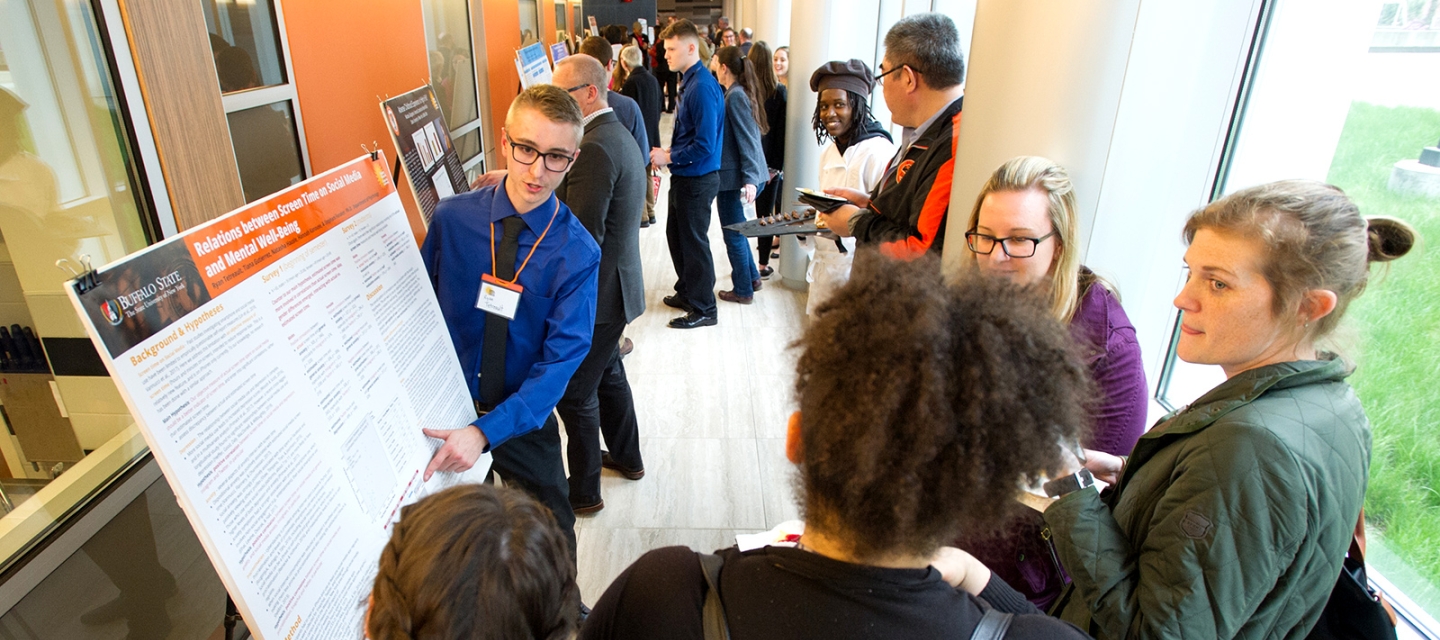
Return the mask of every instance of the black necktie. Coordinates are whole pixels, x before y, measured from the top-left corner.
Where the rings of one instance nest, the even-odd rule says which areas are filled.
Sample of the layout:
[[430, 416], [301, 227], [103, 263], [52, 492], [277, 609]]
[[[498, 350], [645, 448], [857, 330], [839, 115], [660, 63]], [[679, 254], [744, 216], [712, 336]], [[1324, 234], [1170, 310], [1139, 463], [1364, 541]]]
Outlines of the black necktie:
[[[505, 365], [508, 322], [504, 317], [491, 313], [485, 317], [485, 332], [481, 358], [481, 375], [479, 384], [480, 398], [486, 409], [491, 409], [503, 400], [505, 387]], [[518, 251], [518, 239], [525, 222], [518, 216], [510, 216], [503, 219], [504, 234], [496, 256], [496, 264], [492, 265], [492, 274], [499, 279], [509, 281], [515, 277], [515, 263]]]

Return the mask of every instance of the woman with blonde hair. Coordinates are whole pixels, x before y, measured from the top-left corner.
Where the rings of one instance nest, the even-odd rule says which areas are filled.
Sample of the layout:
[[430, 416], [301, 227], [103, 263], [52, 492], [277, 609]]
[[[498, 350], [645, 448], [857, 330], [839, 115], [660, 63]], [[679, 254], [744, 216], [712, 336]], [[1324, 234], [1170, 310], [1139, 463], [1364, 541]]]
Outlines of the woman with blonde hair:
[[[965, 263], [987, 274], [1001, 276], [1019, 284], [1039, 286], [1047, 297], [1050, 315], [1067, 324], [1082, 351], [1099, 396], [1092, 404], [1090, 430], [1083, 446], [1117, 456], [1128, 453], [1144, 431], [1148, 398], [1144, 369], [1135, 330], [1110, 286], [1079, 263], [1078, 212], [1073, 185], [1065, 169], [1047, 158], [1023, 155], [1006, 162], [993, 173], [978, 195], [967, 224]], [[1065, 577], [1049, 547], [1042, 518], [1032, 512], [1020, 518], [1000, 536], [972, 537], [958, 542], [1042, 608], [1054, 601], [1065, 584]]]
[[[1349, 303], [1364, 291], [1371, 265], [1404, 256], [1416, 242], [1414, 232], [1402, 222], [1385, 218], [1366, 219], [1340, 189], [1314, 181], [1292, 180], [1261, 185], [1233, 193], [1195, 212], [1185, 226], [1187, 280], [1173, 304], [1182, 312], [1176, 354], [1188, 363], [1219, 365], [1228, 379], [1146, 432], [1127, 459], [1090, 451], [1064, 494], [1044, 511], [1059, 556], [1074, 582], [1053, 610], [1100, 638], [1304, 637], [1324, 612], [1357, 528], [1367, 484], [1371, 436], [1363, 408], [1345, 379], [1353, 368], [1316, 345], [1336, 327]], [[1114, 485], [1105, 499], [1084, 484], [1089, 473]]]

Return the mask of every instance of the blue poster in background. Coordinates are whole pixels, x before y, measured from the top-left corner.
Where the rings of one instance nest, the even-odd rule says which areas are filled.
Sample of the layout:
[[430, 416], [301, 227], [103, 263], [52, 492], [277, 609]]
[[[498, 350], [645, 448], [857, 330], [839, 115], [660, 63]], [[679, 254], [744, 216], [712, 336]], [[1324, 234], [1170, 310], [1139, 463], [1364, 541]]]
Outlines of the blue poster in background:
[[550, 52], [554, 63], [558, 63], [562, 59], [569, 55], [568, 46], [564, 41], [550, 45]]
[[526, 88], [539, 84], [547, 84], [551, 83], [552, 72], [549, 59], [542, 43], [537, 42], [516, 51], [522, 86]]

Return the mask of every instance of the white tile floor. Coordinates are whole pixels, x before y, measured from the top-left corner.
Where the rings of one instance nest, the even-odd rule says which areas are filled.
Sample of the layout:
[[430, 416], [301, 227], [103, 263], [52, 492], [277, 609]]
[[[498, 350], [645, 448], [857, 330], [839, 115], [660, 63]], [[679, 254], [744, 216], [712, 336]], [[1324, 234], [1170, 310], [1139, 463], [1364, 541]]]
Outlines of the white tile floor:
[[[624, 360], [636, 405], [647, 476], [634, 483], [607, 469], [602, 476], [605, 510], [577, 521], [579, 580], [585, 602], [593, 604], [617, 574], [645, 552], [662, 546], [685, 545], [706, 552], [734, 543], [734, 534], [764, 530], [798, 516], [791, 487], [791, 467], [782, 450], [787, 418], [793, 410], [794, 352], [786, 348], [802, 332], [806, 294], [783, 287], [777, 277], [767, 282], [749, 306], [718, 301], [719, 326], [685, 330], [668, 329], [667, 322], [681, 313], [662, 304], [661, 298], [672, 293], [675, 279], [665, 235], [667, 176], [662, 182], [656, 225], [640, 230], [648, 310], [626, 330], [636, 349]], [[712, 253], [716, 262], [717, 290], [730, 288], [729, 266], [716, 217], [710, 227]], [[662, 136], [669, 139], [670, 115], [662, 119]]]

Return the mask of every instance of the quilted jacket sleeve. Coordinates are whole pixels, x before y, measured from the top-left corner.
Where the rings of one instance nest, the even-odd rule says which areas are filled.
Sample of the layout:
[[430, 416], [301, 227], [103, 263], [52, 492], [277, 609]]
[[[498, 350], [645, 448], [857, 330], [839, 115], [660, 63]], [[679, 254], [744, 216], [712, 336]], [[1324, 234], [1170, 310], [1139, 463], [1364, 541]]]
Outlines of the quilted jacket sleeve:
[[1147, 520], [1138, 516], [1133, 527], [1145, 530], [1126, 532], [1094, 491], [1077, 492], [1058, 500], [1044, 515], [1052, 529], [1057, 553], [1074, 581], [1077, 597], [1086, 604], [1096, 638], [1231, 638], [1244, 625], [1290, 563], [1307, 525], [1307, 494], [1294, 456], [1271, 432], [1223, 418], [1203, 431], [1169, 446], [1183, 447], [1172, 468], [1148, 470], [1169, 477], [1156, 496], [1130, 496], [1154, 508]]

